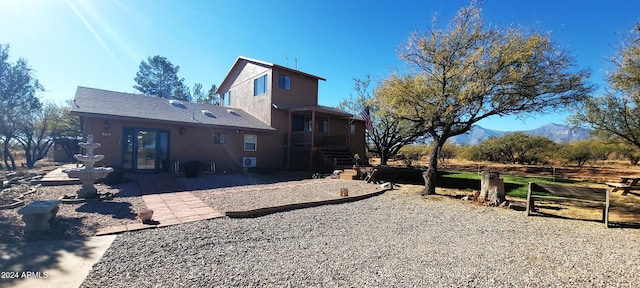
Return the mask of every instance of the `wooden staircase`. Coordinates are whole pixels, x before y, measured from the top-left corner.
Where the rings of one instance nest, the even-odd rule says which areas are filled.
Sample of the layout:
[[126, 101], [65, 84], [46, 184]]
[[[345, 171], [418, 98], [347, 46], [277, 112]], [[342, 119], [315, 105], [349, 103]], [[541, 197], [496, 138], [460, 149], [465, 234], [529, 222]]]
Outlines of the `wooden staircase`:
[[332, 163], [336, 167], [350, 167], [353, 163], [353, 156], [347, 149], [331, 148], [322, 148], [321, 150], [322, 156], [326, 164], [327, 163]]

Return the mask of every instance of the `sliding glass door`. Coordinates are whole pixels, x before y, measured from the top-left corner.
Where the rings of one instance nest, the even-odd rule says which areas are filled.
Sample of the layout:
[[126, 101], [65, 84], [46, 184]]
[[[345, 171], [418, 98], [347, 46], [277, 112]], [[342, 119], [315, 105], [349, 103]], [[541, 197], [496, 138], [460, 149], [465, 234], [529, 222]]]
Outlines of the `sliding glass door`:
[[141, 128], [125, 128], [123, 132], [123, 152], [122, 161], [124, 169], [136, 172], [169, 171], [169, 132], [164, 130]]

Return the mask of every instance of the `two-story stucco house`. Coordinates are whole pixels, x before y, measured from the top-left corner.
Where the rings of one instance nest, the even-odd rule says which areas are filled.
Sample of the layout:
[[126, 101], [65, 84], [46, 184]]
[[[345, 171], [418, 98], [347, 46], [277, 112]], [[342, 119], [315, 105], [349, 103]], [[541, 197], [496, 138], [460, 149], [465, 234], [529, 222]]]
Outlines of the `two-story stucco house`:
[[82, 87], [78, 87], [72, 109], [74, 115], [80, 116], [84, 135], [94, 134], [94, 140], [102, 144], [95, 152], [106, 156], [98, 165], [120, 166], [127, 170], [135, 172], [174, 171], [176, 164], [196, 160], [208, 165], [209, 169], [222, 173], [254, 168], [308, 170], [313, 172], [330, 170], [342, 165], [351, 165], [350, 159], [355, 153], [365, 155], [364, 121], [360, 118], [335, 108], [318, 105], [318, 82], [325, 79], [293, 69], [240, 56], [235, 62], [219, 87], [218, 92], [222, 97], [221, 106], [206, 104], [183, 102], [161, 98]]

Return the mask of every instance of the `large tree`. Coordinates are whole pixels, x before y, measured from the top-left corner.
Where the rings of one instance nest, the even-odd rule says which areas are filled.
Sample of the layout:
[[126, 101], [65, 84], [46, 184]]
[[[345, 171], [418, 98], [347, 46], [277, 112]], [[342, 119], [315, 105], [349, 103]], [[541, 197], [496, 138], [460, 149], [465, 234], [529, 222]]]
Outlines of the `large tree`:
[[640, 149], [640, 22], [631, 33], [623, 39], [623, 43], [618, 54], [611, 58], [611, 62], [615, 69], [607, 77], [608, 88], [601, 96], [589, 98], [570, 120], [576, 125], [584, 125], [592, 127], [598, 136], [607, 139], [624, 141]]
[[418, 31], [410, 35], [408, 42], [399, 50], [399, 56], [411, 67], [405, 75], [392, 74], [384, 81], [394, 93], [385, 93], [384, 101], [399, 116], [414, 123], [416, 134], [432, 137], [434, 143], [430, 157], [428, 169], [422, 174], [426, 184], [423, 194], [434, 194], [437, 176], [438, 153], [442, 146], [449, 138], [469, 131], [475, 123], [492, 116], [516, 115], [523, 117], [532, 113], [544, 113], [558, 110], [586, 98], [591, 88], [585, 84], [589, 71], [575, 69], [574, 60], [567, 52], [554, 45], [548, 36], [535, 32], [526, 32], [516, 27], [505, 29], [485, 26], [480, 15], [481, 9], [475, 1], [461, 9], [444, 30], [434, 28], [425, 33]]
[[385, 87], [379, 87], [373, 90], [373, 95], [370, 91], [371, 77], [367, 76], [365, 79], [354, 79], [355, 82], [354, 87], [357, 95], [341, 101], [338, 107], [344, 110], [355, 114], [368, 113], [371, 123], [370, 127], [366, 130], [365, 137], [367, 144], [372, 145], [372, 149], [367, 145], [369, 151], [380, 156], [381, 161], [380, 165], [386, 165], [389, 158], [395, 156], [402, 147], [415, 141], [417, 137], [412, 131], [410, 122], [399, 117], [376, 99], [376, 94], [386, 93]]
[[206, 94], [202, 88], [202, 84], [198, 83], [197, 82], [194, 86], [192, 94], [192, 99], [194, 102], [201, 103], [206, 103], [214, 105], [219, 105], [219, 95], [215, 93], [217, 89], [217, 85], [213, 84]]
[[0, 44], [0, 140], [2, 140], [2, 157], [6, 167], [15, 170], [16, 166], [15, 161], [10, 151], [11, 143], [20, 133], [20, 124], [33, 113], [39, 110], [42, 104], [36, 94], [44, 90], [43, 86], [39, 83], [32, 70], [25, 59], [21, 58], [14, 63], [9, 63], [9, 45], [4, 45]]
[[52, 126], [55, 130], [55, 144], [62, 148], [68, 158], [73, 160], [73, 155], [78, 153], [81, 147], [77, 144], [83, 140], [82, 133], [82, 124], [79, 117], [71, 114], [71, 105], [74, 103], [70, 100], [67, 100], [64, 105], [56, 106], [54, 116], [58, 118], [53, 121], [56, 125]]
[[25, 159], [27, 168], [34, 168], [36, 162], [44, 158], [47, 154], [49, 150], [53, 145], [58, 135], [59, 124], [63, 116], [63, 111], [58, 107], [53, 104], [49, 104], [26, 117], [18, 124], [19, 129], [19, 133], [16, 138], [22, 147], [25, 153]]
[[147, 61], [142, 60], [139, 66], [139, 70], [136, 74], [135, 80], [137, 84], [132, 87], [136, 89], [148, 96], [154, 96], [162, 98], [175, 99], [189, 101], [190, 97], [189, 89], [184, 83], [184, 78], [178, 78], [179, 66], [173, 64], [166, 58], [158, 55], [153, 57], [148, 57]]
[[212, 84], [212, 85], [208, 91], [206, 96], [206, 100], [208, 104], [209, 103], [213, 105], [221, 105], [220, 99], [220, 95], [215, 92], [219, 89], [218, 88], [215, 84]]

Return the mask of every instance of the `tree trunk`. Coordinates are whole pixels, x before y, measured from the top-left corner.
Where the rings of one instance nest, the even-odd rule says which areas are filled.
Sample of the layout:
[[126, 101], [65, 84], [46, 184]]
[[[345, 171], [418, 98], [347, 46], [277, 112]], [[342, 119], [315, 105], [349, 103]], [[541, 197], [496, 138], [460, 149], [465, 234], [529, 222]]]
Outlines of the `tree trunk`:
[[[22, 143], [23, 149], [25, 153], [25, 159], [28, 166], [31, 162], [31, 159], [33, 159], [32, 154], [31, 146], [28, 142], [26, 146], [24, 143]], [[34, 167], [29, 167], [32, 168]]]
[[[7, 170], [16, 170], [15, 160], [11, 154], [9, 150], [9, 139], [5, 139], [5, 141], [3, 144], [3, 151], [5, 166]], [[11, 162], [11, 166], [8, 161], [9, 159]]]
[[477, 200], [480, 202], [486, 203], [491, 206], [497, 206], [506, 201], [503, 179], [500, 178], [499, 172], [487, 171], [483, 171], [482, 175], [481, 184], [481, 190]]
[[387, 165], [388, 159], [388, 153], [382, 152], [382, 150], [379, 151], [381, 151], [380, 156], [381, 158], [380, 165]]
[[4, 163], [4, 164], [8, 171], [9, 170], [8, 157], [7, 152], [6, 154], [4, 147], [2, 150], [2, 160]]
[[438, 142], [436, 142], [433, 149], [432, 149], [429, 161], [429, 165], [427, 171], [423, 172], [422, 175], [425, 182], [425, 187], [423, 191], [422, 190], [422, 195], [431, 195], [435, 194], [437, 171], [438, 153], [442, 144]]

